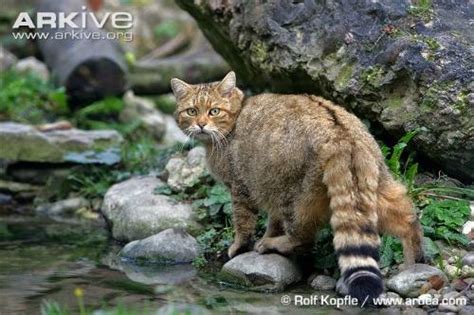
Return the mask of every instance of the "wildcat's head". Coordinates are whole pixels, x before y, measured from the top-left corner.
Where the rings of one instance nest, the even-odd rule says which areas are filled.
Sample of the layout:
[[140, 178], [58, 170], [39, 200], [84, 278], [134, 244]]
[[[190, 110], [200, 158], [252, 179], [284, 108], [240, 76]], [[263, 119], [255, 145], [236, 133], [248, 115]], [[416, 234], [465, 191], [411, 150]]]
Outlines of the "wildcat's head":
[[177, 105], [175, 116], [179, 126], [187, 136], [193, 137], [204, 142], [220, 142], [233, 130], [237, 118], [240, 112], [243, 94], [236, 86], [236, 78], [234, 72], [229, 72], [222, 81], [203, 84], [192, 85], [175, 78], [171, 79], [171, 86], [177, 101]]

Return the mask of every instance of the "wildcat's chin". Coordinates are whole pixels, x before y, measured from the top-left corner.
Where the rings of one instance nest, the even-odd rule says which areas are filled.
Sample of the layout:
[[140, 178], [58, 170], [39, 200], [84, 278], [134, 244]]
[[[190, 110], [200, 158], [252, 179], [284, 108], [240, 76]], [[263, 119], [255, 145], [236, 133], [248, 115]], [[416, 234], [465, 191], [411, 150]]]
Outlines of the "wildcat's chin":
[[209, 134], [205, 132], [199, 132], [201, 133], [194, 134], [193, 137], [198, 140], [205, 143], [213, 141], [212, 140], [212, 136]]

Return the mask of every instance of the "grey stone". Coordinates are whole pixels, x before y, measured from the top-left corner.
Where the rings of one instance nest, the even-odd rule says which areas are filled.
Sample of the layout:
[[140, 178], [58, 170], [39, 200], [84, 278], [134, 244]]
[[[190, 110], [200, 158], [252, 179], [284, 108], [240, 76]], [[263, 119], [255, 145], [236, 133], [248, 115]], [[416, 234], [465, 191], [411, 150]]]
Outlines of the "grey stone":
[[123, 98], [125, 105], [119, 116], [120, 120], [125, 123], [131, 123], [140, 122], [144, 129], [157, 140], [161, 140], [165, 134], [166, 130], [166, 123], [163, 114], [156, 109], [153, 101], [142, 97], [138, 97], [134, 95], [133, 91], [127, 91]]
[[31, 183], [31, 184], [44, 185], [48, 183], [51, 179], [60, 180], [64, 180], [71, 172], [70, 168], [60, 164], [44, 164], [39, 167], [35, 164], [30, 165], [26, 165], [22, 163], [16, 163], [11, 165], [8, 169], [8, 176], [15, 180], [15, 181]]
[[75, 214], [79, 209], [84, 208], [90, 207], [90, 203], [87, 199], [80, 197], [72, 198], [55, 202], [51, 204], [46, 204], [38, 206], [35, 210], [40, 214], [50, 216], [70, 216]]
[[166, 126], [166, 132], [163, 138], [162, 142], [166, 145], [173, 145], [177, 143], [181, 143], [183, 144], [190, 140], [188, 136], [184, 134], [177, 124], [174, 117], [170, 115], [165, 115], [164, 118]]
[[392, 307], [394, 306], [386, 308], [381, 309], [379, 313], [382, 315], [401, 315], [402, 313], [400, 308], [398, 307]]
[[251, 289], [261, 291], [280, 291], [289, 285], [297, 282], [301, 280], [301, 273], [296, 264], [287, 258], [277, 254], [269, 254], [261, 255], [255, 252], [248, 252], [235, 257], [224, 265], [220, 274], [221, 277], [224, 281], [248, 287]]
[[463, 278], [467, 278], [474, 277], [474, 267], [466, 265], [461, 268], [461, 277]]
[[455, 313], [459, 312], [461, 308], [467, 304], [467, 298], [464, 296], [459, 296], [459, 292], [458, 295], [449, 297], [443, 296], [443, 299], [448, 298], [449, 300], [443, 302], [438, 306], [438, 310], [444, 312], [451, 312]]
[[426, 311], [420, 308], [409, 307], [409, 308], [404, 309], [402, 312], [403, 315], [422, 315], [429, 314]]
[[0, 193], [0, 206], [5, 205], [7, 205], [11, 203], [13, 199], [11, 195], [6, 194], [2, 193]]
[[211, 314], [207, 309], [198, 305], [193, 304], [177, 303], [171, 303], [161, 307], [157, 310], [157, 315], [166, 315], [185, 314], [202, 315], [206, 315]]
[[319, 275], [315, 277], [314, 278], [310, 284], [313, 289], [318, 290], [325, 291], [334, 290], [336, 287], [336, 281], [334, 278], [324, 275]]
[[0, 190], [5, 190], [14, 193], [37, 193], [42, 190], [42, 186], [34, 185], [31, 184], [12, 181], [9, 181], [0, 179]]
[[337, 282], [336, 285], [336, 292], [341, 295], [344, 296], [349, 294], [349, 290], [342, 277], [340, 277]]
[[183, 228], [188, 230], [188, 232], [194, 232], [200, 227], [193, 219], [191, 204], [179, 202], [167, 196], [160, 195], [153, 193], [156, 188], [165, 185], [162, 181], [155, 177], [151, 176], [138, 176], [112, 186], [105, 195], [101, 210], [104, 215], [110, 223], [113, 237], [118, 240], [129, 241], [145, 238], [158, 233], [169, 228]]
[[387, 287], [391, 290], [396, 292], [402, 296], [407, 297], [417, 297], [421, 294], [420, 290], [424, 284], [426, 284], [431, 277], [436, 276], [441, 278], [445, 284], [449, 282], [445, 274], [440, 270], [434, 267], [428, 265], [420, 264], [416, 264], [409, 267], [405, 270], [401, 272], [389, 279], [386, 283]]
[[5, 71], [11, 68], [16, 64], [17, 60], [16, 56], [12, 54], [12, 53], [0, 46], [0, 71]]
[[187, 157], [179, 156], [174, 157], [169, 160], [165, 168], [168, 173], [167, 183], [169, 187], [175, 191], [183, 191], [187, 188], [191, 187], [198, 183], [202, 178], [208, 175], [206, 164], [206, 150], [202, 147], [196, 147], [188, 152]]
[[469, 252], [462, 258], [462, 262], [463, 266], [469, 266], [474, 267], [474, 252]]
[[[284, 93], [303, 91], [322, 95], [352, 110], [360, 117], [382, 125], [384, 129], [396, 137], [417, 128], [424, 128], [414, 139], [414, 148], [435, 161], [448, 173], [468, 181], [474, 179], [474, 113], [471, 102], [472, 80], [472, 27], [469, 14], [470, 6], [469, 1], [456, 2], [454, 7], [451, 1], [426, 1], [428, 8], [418, 9], [415, 1], [348, 1], [342, 0], [326, 1], [196, 1], [176, 0], [178, 4], [194, 17], [217, 52], [221, 54], [244, 82], [250, 82], [254, 90], [267, 89]], [[388, 19], [396, 22], [393, 26], [387, 23]]]
[[120, 254], [123, 257], [142, 262], [175, 263], [190, 263], [199, 255], [199, 247], [196, 239], [183, 230], [177, 229], [167, 229], [157, 234], [144, 239], [130, 242], [123, 248]]
[[45, 81], [49, 80], [50, 74], [48, 69], [45, 64], [38, 60], [34, 57], [27, 57], [27, 58], [19, 60], [14, 67], [17, 72], [26, 73], [24, 72], [29, 72], [35, 75], [41, 79]]
[[37, 130], [32, 126], [11, 122], [4, 122], [0, 124], [0, 147], [5, 149], [0, 151], [0, 159], [11, 161], [46, 162], [51, 163], [58, 163], [69, 162], [85, 164], [89, 163], [114, 164], [120, 161], [120, 151], [119, 147], [124, 138], [115, 130], [102, 130], [86, 131], [77, 129], [61, 130], [57, 130], [46, 132], [41, 132]]
[[474, 314], [474, 305], [466, 305], [462, 307], [461, 307], [458, 314], [461, 315], [470, 315]]
[[132, 281], [149, 285], [173, 285], [187, 282], [196, 277], [197, 273], [195, 267], [191, 264], [176, 264], [172, 265], [168, 264], [137, 264], [133, 261], [121, 258], [114, 253], [110, 253], [102, 258], [101, 262], [112, 269], [122, 271]]

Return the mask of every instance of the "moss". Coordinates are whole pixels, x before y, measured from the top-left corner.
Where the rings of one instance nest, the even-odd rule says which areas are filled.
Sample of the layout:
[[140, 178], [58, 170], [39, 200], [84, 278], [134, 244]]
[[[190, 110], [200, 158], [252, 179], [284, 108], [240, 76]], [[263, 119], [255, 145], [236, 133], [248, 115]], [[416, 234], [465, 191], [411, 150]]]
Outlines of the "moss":
[[384, 70], [382, 66], [376, 65], [371, 67], [370, 67], [362, 72], [360, 76], [364, 83], [365, 83], [373, 87], [379, 87], [384, 76]]
[[336, 78], [335, 83], [337, 88], [345, 88], [347, 85], [352, 76], [353, 72], [353, 65], [347, 64], [345, 64], [341, 69]]
[[250, 47], [251, 57], [253, 62], [258, 63], [263, 63], [268, 57], [267, 51], [268, 49], [266, 45], [262, 42], [257, 41], [253, 41]]
[[431, 87], [427, 89], [420, 103], [421, 108], [431, 111], [436, 105], [440, 96], [443, 92], [448, 90], [453, 87], [454, 83], [449, 81], [446, 81], [442, 82], [435, 82]]
[[468, 97], [469, 92], [466, 90], [462, 90], [458, 95], [454, 104], [454, 107], [462, 112], [466, 110], [469, 104]]
[[395, 96], [391, 96], [391, 97], [387, 99], [384, 103], [387, 107], [394, 108], [399, 108], [401, 107], [403, 103], [403, 99], [401, 97]]

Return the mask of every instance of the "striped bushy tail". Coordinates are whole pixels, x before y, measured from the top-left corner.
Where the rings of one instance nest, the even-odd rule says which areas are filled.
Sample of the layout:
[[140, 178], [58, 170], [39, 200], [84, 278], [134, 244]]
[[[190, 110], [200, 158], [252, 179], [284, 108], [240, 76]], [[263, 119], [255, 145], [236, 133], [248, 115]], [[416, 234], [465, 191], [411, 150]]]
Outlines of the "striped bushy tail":
[[331, 218], [330, 222], [334, 233], [334, 245], [337, 256], [342, 278], [349, 295], [358, 299], [360, 303], [370, 303], [383, 292], [383, 284], [381, 274], [378, 265], [380, 239], [377, 229], [377, 194], [379, 171], [376, 159], [372, 157], [370, 150], [364, 148], [364, 143], [357, 144], [341, 139], [336, 147], [329, 148], [330, 152], [325, 160], [323, 181], [327, 187], [330, 200]]

